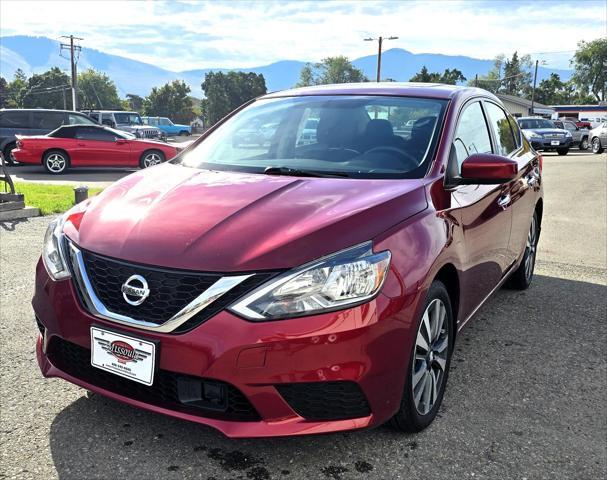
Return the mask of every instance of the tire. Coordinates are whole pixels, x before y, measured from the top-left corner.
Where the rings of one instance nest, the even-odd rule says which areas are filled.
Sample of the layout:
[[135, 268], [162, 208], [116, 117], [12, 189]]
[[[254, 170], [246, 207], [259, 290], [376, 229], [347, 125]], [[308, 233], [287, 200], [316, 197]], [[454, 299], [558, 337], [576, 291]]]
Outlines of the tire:
[[602, 154], [604, 149], [599, 138], [595, 137], [592, 141], [592, 152], [595, 154]]
[[[415, 335], [406, 376], [403, 394], [399, 410], [390, 421], [391, 425], [399, 431], [412, 433], [421, 431], [430, 425], [435, 418], [440, 407], [444, 394], [447, 381], [452, 353], [454, 336], [453, 327], [453, 317], [450, 300], [447, 290], [443, 283], [435, 280], [428, 291], [422, 312], [414, 330]], [[442, 318], [442, 328], [436, 327], [441, 322], [435, 323], [437, 318]], [[433, 317], [438, 307], [439, 317]], [[428, 337], [434, 340], [428, 342]], [[430, 348], [426, 348], [429, 342]]]
[[20, 164], [16, 160], [12, 154], [12, 150], [16, 148], [16, 143], [12, 143], [8, 145], [7, 145], [4, 150], [4, 158], [7, 166]]
[[569, 148], [559, 148], [557, 149], [556, 150], [558, 155], [561, 156], [567, 155], [569, 151]]
[[179, 134], [179, 136], [190, 136], [190, 133], [187, 131], [181, 131]]
[[140, 168], [148, 168], [155, 165], [165, 162], [165, 155], [161, 151], [157, 150], [148, 150], [141, 155], [140, 160]]
[[588, 149], [589, 147], [588, 137], [586, 136], [587, 137], [583, 137], [580, 143], [579, 148], [579, 149], [584, 151]]
[[527, 239], [524, 254], [521, 263], [515, 272], [513, 272], [507, 283], [507, 287], [518, 290], [526, 290], [531, 284], [533, 277], [536, 258], [537, 247], [540, 231], [540, 227], [538, 219], [537, 212], [534, 212]]
[[70, 160], [69, 156], [65, 151], [59, 150], [50, 150], [43, 155], [42, 164], [49, 174], [58, 175], [65, 173], [70, 166]]

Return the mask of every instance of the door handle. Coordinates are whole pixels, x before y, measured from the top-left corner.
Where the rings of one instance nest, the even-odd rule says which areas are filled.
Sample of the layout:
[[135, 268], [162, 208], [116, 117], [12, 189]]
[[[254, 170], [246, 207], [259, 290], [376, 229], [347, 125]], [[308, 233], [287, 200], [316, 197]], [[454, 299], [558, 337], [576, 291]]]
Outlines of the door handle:
[[511, 195], [507, 193], [499, 197], [497, 202], [500, 207], [505, 210], [510, 204], [511, 202]]
[[534, 168], [525, 178], [526, 178], [527, 185], [531, 187], [535, 187], [538, 183], [539, 179], [539, 175], [538, 170]]
[[78, 143], [77, 146], [82, 147], [87, 146], [83, 143]]

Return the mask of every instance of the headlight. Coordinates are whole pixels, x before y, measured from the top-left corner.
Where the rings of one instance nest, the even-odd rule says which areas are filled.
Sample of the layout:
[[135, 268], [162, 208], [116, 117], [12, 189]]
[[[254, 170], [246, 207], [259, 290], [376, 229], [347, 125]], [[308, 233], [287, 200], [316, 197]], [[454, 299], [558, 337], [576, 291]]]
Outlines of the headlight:
[[53, 279], [58, 280], [70, 277], [70, 273], [63, 253], [62, 245], [64, 217], [61, 217], [52, 221], [49, 225], [45, 235], [42, 256], [43, 262], [49, 274]]
[[250, 320], [260, 321], [290, 318], [340, 309], [369, 300], [377, 294], [382, 286], [388, 271], [391, 255], [389, 251], [373, 253], [370, 241], [321, 259], [285, 273], [263, 285], [228, 309]]
[[572, 137], [572, 136], [571, 132], [567, 131], [565, 133], [566, 138], [567, 137]]
[[532, 131], [523, 131], [524, 135], [528, 138], [526, 139], [537, 138], [542, 138], [542, 136]]

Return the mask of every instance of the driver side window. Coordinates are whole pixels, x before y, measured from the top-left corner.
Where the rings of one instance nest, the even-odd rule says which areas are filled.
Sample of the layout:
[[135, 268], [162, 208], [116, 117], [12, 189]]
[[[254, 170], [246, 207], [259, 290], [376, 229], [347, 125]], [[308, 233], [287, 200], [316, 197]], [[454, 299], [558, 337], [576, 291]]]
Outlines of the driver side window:
[[449, 170], [452, 175], [459, 175], [461, 171], [461, 166], [464, 160], [469, 156], [476, 153], [492, 153], [491, 141], [487, 125], [480, 102], [477, 101], [466, 106], [460, 117], [453, 143], [449, 160], [450, 166]]

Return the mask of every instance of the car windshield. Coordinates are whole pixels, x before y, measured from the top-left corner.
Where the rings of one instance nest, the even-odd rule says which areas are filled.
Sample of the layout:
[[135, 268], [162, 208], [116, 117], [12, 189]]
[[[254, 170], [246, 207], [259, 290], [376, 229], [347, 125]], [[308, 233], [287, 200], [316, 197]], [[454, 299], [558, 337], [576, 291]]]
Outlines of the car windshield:
[[523, 119], [519, 121], [521, 129], [536, 129], [555, 128], [555, 125], [551, 121], [544, 119]]
[[[292, 175], [350, 177], [359, 178], [420, 178], [424, 176], [434, 152], [442, 124], [447, 101], [439, 99], [381, 96], [345, 96], [301, 96], [260, 100], [236, 114], [220, 126], [191, 151], [174, 162], [195, 168]], [[412, 127], [403, 128], [409, 122], [413, 122]]]
[[117, 124], [124, 125], [143, 125], [140, 115], [135, 113], [114, 113], [114, 117]]

